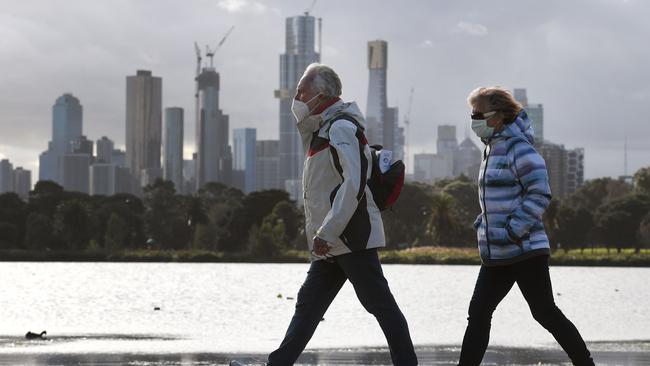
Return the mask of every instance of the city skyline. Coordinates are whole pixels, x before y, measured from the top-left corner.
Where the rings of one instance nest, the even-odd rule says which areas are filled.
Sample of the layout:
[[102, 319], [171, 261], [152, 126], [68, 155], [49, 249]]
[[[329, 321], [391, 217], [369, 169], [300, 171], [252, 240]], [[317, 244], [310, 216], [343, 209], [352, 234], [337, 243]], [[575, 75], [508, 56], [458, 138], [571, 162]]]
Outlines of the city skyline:
[[[572, 23], [563, 14], [571, 5], [551, 1], [547, 6], [510, 4], [508, 12], [461, 1], [457, 4], [441, 3], [437, 9], [411, 4], [394, 16], [398, 19], [410, 17], [412, 26], [424, 25], [416, 35], [405, 26], [381, 27], [390, 12], [379, 4], [372, 9], [373, 19], [361, 20], [363, 26], [348, 24], [349, 17], [335, 11], [335, 6], [317, 5], [312, 15], [323, 18], [323, 62], [332, 65], [342, 75], [344, 99], [356, 100], [364, 111], [367, 94], [366, 43], [371, 40], [383, 39], [390, 43], [389, 103], [405, 110], [411, 85], [416, 89], [411, 120], [411, 154], [434, 150], [437, 125], [456, 125], [461, 141], [469, 123], [464, 98], [472, 87], [497, 83], [512, 88], [527, 88], [529, 100], [544, 104], [545, 137], [570, 148], [585, 147], [585, 178], [623, 175], [624, 138], [628, 137], [629, 174], [648, 164], [649, 144], [645, 136], [650, 128], [644, 120], [643, 107], [650, 93], [644, 80], [649, 76], [636, 65], [648, 52], [631, 46], [634, 40], [648, 33], [648, 26], [641, 23], [644, 4], [635, 1], [621, 2], [607, 1], [580, 9], [585, 18]], [[14, 3], [0, 15], [6, 26], [2, 53], [9, 55], [0, 65], [15, 72], [2, 75], [0, 129], [4, 132], [0, 138], [0, 156], [37, 173], [36, 161], [50, 132], [49, 108], [54, 98], [69, 91], [79, 98], [84, 106], [84, 133], [92, 139], [107, 135], [123, 148], [124, 109], [123, 78], [137, 69], [147, 69], [166, 80], [162, 106], [177, 105], [192, 111], [193, 71], [192, 41], [213, 42], [233, 23], [238, 27], [214, 61], [222, 80], [222, 107], [231, 117], [231, 128], [257, 127], [259, 140], [277, 139], [277, 101], [272, 94], [277, 87], [278, 56], [284, 41], [284, 18], [301, 14], [308, 2], [284, 2], [220, 1], [199, 12], [200, 3], [190, 1], [186, 7], [165, 5], [152, 10], [164, 19], [173, 19], [171, 10], [176, 8], [199, 24], [170, 39], [164, 48], [157, 39], [169, 34], [164, 28], [150, 35], [135, 25], [151, 7], [150, 3], [135, 5], [120, 3], [90, 6], [73, 2], [63, 3], [64, 8], [76, 6], [67, 17], [82, 16], [80, 22], [99, 21], [106, 15], [96, 10], [104, 6], [107, 13], [132, 9], [132, 16], [116, 22], [127, 28], [115, 35], [93, 26], [85, 36], [73, 34], [70, 26], [48, 16], [46, 2], [38, 12]], [[48, 39], [42, 29], [57, 30], [51, 37], [65, 39], [78, 50], [72, 54], [65, 43], [54, 43], [68, 54], [56, 49], [46, 61], [28, 57]], [[569, 52], [568, 46], [584, 35], [572, 32], [576, 26], [599, 32], [601, 44], [580, 41], [582, 52]], [[194, 136], [193, 126], [187, 125], [184, 154], [187, 159], [196, 148], [188, 136]], [[115, 39], [134, 27], [139, 31], [120, 48]], [[514, 27], [525, 27], [510, 45], [504, 46], [503, 42]], [[508, 57], [496, 64], [490, 55], [492, 49], [501, 49]], [[48, 82], [27, 94], [31, 76]], [[503, 21], [513, 13], [526, 9], [525, 16], [507, 24]], [[208, 9], [219, 19], [220, 26], [203, 19]], [[351, 12], [362, 13], [368, 2], [351, 4]], [[605, 45], [615, 51], [616, 59], [597, 51]], [[588, 18], [605, 19], [606, 14], [609, 21], [600, 25], [587, 22]], [[213, 34], [212, 39], [196, 39], [198, 34]], [[607, 124], [613, 120], [620, 120], [613, 129]], [[616, 69], [616, 77], [603, 71]], [[433, 26], [434, 17], [442, 21]], [[422, 19], [427, 11], [431, 19]]]

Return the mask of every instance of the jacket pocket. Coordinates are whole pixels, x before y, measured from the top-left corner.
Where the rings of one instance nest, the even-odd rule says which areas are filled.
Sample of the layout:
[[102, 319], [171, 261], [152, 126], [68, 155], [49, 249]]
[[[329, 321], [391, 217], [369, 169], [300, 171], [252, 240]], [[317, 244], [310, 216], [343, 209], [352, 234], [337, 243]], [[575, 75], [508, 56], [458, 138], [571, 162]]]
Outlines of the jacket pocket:
[[494, 227], [490, 226], [488, 229], [488, 232], [490, 244], [495, 245], [503, 246], [513, 244], [517, 244], [510, 241], [507, 234], [506, 229], [502, 227]]

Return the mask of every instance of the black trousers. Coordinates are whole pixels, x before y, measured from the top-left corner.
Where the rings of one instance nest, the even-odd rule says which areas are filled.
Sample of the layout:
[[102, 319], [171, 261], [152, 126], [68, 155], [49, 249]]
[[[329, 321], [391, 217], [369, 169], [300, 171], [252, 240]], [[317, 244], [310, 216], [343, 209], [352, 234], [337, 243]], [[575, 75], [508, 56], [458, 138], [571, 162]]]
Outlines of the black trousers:
[[564, 315], [554, 302], [548, 264], [549, 255], [544, 255], [531, 258], [511, 265], [490, 267], [485, 266], [481, 267], [469, 308], [468, 325], [464, 336], [460, 358], [459, 366], [474, 366], [480, 364], [488, 345], [492, 314], [498, 305], [516, 282], [529, 306], [534, 319], [551, 333], [575, 365], [595, 365], [583, 340], [576, 328]]
[[[403, 366], [418, 365], [406, 320], [391, 293], [383, 273], [376, 248], [334, 257], [328, 261], [320, 260], [312, 262], [305, 281], [299, 291], [294, 314], [283, 341], [278, 349], [268, 356], [268, 366], [280, 366], [293, 365], [308, 343], [329, 306], [345, 282], [350, 279], [358, 298], [366, 310], [375, 316], [387, 340], [393, 364]], [[341, 333], [344, 338], [345, 326], [353, 326], [349, 324], [341, 324]]]

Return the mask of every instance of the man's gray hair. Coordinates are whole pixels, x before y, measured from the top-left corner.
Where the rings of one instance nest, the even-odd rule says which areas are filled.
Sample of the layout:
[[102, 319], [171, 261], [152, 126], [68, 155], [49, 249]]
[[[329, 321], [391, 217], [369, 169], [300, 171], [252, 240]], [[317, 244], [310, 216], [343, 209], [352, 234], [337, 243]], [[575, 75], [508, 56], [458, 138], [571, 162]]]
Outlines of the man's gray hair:
[[330, 67], [326, 65], [318, 63], [311, 63], [306, 69], [303, 76], [310, 86], [312, 91], [316, 93], [321, 93], [326, 96], [331, 97], [340, 97], [342, 90], [342, 85], [339, 77], [335, 71]]

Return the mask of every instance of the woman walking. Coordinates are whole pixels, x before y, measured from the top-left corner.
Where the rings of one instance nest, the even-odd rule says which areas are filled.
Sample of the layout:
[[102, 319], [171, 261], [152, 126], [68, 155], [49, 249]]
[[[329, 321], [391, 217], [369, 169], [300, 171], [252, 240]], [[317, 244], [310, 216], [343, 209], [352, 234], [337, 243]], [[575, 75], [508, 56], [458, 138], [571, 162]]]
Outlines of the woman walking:
[[472, 111], [472, 128], [485, 145], [479, 178], [479, 199], [482, 212], [475, 222], [482, 264], [469, 307], [468, 325], [463, 340], [459, 366], [472, 366], [480, 364], [488, 345], [492, 314], [500, 302], [516, 282], [529, 306], [534, 318], [551, 333], [575, 365], [595, 365], [577, 328], [567, 319], [554, 302], [548, 264], [550, 252], [548, 239], [542, 221], [542, 216], [551, 199], [548, 176], [544, 160], [534, 148], [533, 131], [525, 111], [507, 90], [497, 87], [475, 89], [467, 98]]

